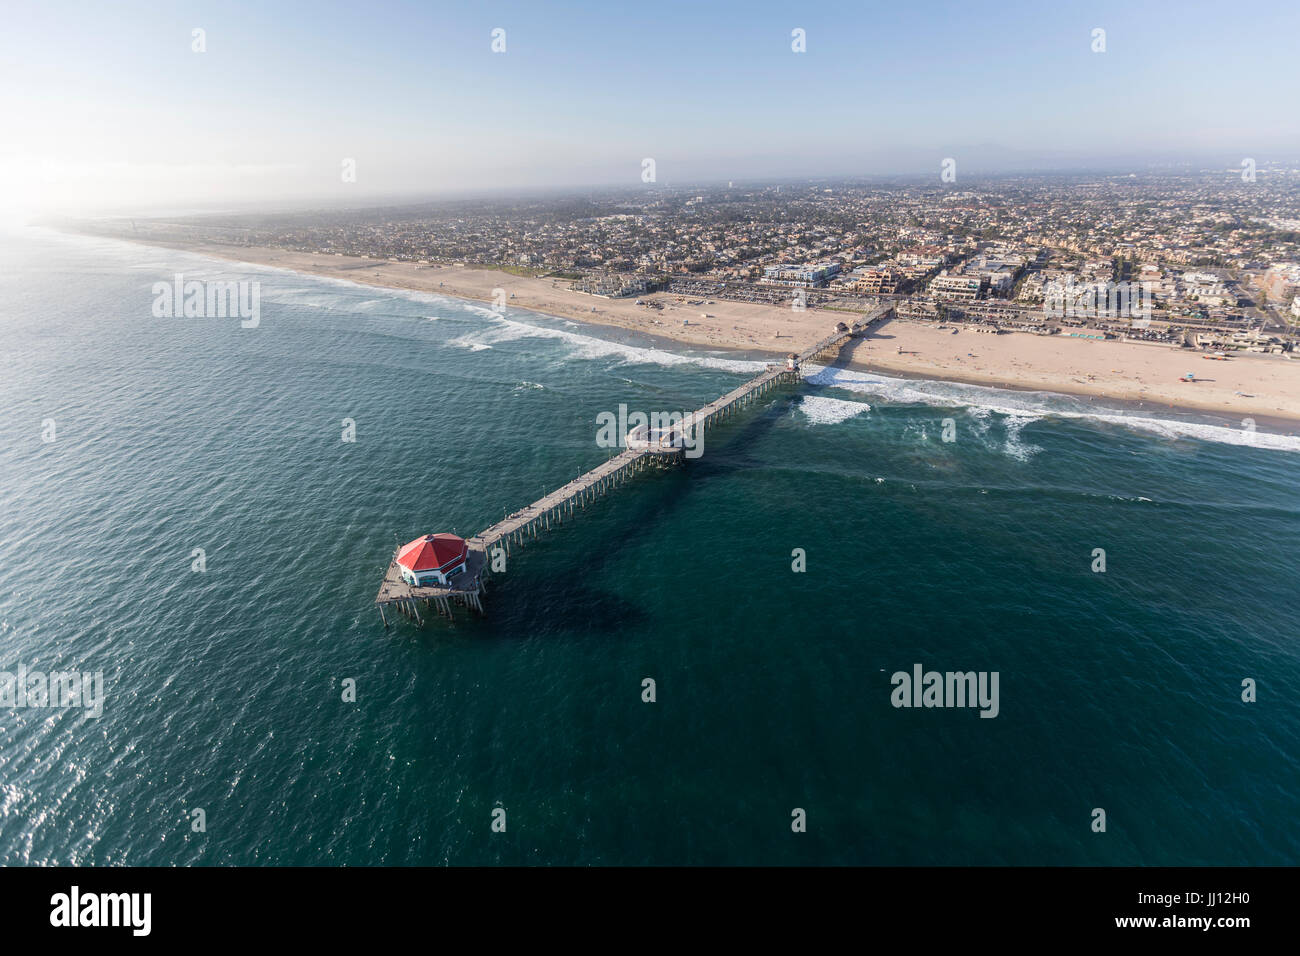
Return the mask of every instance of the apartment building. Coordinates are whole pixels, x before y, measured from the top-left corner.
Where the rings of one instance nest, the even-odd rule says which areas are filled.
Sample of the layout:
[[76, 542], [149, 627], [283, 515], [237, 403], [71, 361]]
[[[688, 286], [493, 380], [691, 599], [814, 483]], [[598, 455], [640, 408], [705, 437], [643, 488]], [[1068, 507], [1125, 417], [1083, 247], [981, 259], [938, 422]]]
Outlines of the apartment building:
[[824, 263], [802, 264], [781, 263], [764, 267], [762, 283], [792, 287], [812, 288], [824, 286], [829, 280], [840, 272], [841, 266], [840, 262], [822, 262]]
[[843, 284], [852, 291], [864, 294], [895, 294], [906, 279], [904, 271], [894, 267], [885, 265], [856, 270], [845, 277]]
[[986, 277], [966, 274], [949, 275], [945, 269], [929, 283], [929, 293], [937, 299], [955, 301], [973, 301], [984, 297], [988, 289], [988, 281]]

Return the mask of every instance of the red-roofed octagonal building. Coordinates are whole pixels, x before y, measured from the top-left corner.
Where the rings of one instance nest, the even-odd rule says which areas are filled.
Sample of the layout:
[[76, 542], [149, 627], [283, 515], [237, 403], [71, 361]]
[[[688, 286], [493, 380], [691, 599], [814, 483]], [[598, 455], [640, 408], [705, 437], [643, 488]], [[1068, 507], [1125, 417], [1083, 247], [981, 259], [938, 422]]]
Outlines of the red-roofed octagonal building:
[[452, 533], [428, 534], [401, 547], [396, 558], [403, 579], [413, 586], [427, 586], [446, 585], [450, 577], [465, 569], [469, 549], [465, 540]]

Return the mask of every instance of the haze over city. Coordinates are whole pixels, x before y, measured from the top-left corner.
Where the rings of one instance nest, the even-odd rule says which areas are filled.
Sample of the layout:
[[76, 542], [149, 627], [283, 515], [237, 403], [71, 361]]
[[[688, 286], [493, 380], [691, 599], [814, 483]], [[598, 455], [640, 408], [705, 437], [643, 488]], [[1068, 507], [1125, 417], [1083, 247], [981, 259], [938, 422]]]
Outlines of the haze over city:
[[[1293, 3], [1269, 2], [1231, 9], [1218, 4], [1028, 3], [944, 6], [760, 3], [736, 10], [678, 1], [651, 5], [425, 4], [164, 4], [135, 2], [58, 8], [30, 2], [10, 7], [0, 39], [0, 108], [7, 132], [0, 146], [0, 208], [13, 212], [85, 212], [302, 200], [351, 202], [408, 195], [638, 183], [644, 158], [655, 158], [659, 184], [791, 177], [937, 173], [942, 158], [953, 157], [960, 173], [1089, 168], [1237, 168], [1244, 156], [1263, 164], [1300, 158], [1300, 125], [1286, 119], [1300, 93], [1300, 78], [1284, 38], [1295, 36], [1300, 17]], [[343, 182], [339, 169], [354, 159], [356, 181]]]

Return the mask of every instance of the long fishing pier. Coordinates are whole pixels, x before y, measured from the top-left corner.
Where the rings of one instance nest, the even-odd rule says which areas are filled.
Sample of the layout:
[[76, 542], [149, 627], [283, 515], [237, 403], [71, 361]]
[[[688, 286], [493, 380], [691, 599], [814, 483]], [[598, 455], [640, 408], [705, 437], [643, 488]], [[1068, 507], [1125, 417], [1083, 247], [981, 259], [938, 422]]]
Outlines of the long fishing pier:
[[420, 607], [451, 618], [453, 604], [484, 611], [482, 601], [494, 554], [506, 554], [556, 525], [640, 472], [678, 462], [684, 456], [683, 438], [693, 433], [696, 441], [714, 423], [729, 418], [781, 385], [800, 381], [803, 366], [839, 350], [853, 338], [860, 337], [892, 312], [892, 306], [882, 306], [854, 325], [839, 322], [834, 331], [801, 353], [791, 354], [785, 365], [770, 365], [757, 376], [656, 434], [652, 432], [636, 438], [636, 430], [625, 439], [630, 447], [589, 471], [466, 540], [468, 551], [464, 569], [451, 576], [445, 585], [414, 585], [403, 578], [395, 550], [375, 601], [386, 628], [385, 607], [392, 607], [421, 624]]

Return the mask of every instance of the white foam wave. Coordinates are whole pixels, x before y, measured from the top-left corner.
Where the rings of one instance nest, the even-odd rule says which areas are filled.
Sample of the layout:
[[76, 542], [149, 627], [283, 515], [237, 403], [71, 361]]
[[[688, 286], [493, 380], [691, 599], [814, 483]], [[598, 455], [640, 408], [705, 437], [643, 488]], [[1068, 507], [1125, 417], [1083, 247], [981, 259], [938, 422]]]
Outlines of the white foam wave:
[[[499, 311], [491, 306], [434, 292], [385, 288], [392, 296], [459, 311], [489, 321], [487, 325], [448, 343], [482, 352], [471, 344], [487, 347], [523, 338], [543, 338], [566, 342], [573, 350], [564, 358], [591, 359], [616, 359], [627, 364], [654, 364], [664, 366], [691, 365], [740, 373], [753, 373], [765, 369], [766, 362], [717, 357], [712, 355], [682, 354], [651, 347], [639, 347], [568, 329], [582, 329], [581, 325], [570, 320], [562, 320], [566, 328], [555, 328], [521, 320], [517, 310]], [[310, 275], [313, 281], [372, 292], [375, 286], [337, 277]], [[305, 274], [277, 267], [248, 264], [249, 269], [291, 275], [301, 280]], [[437, 320], [439, 316], [425, 316], [426, 320]]]
[[664, 366], [692, 365], [740, 373], [753, 373], [766, 368], [766, 362], [730, 359], [707, 355], [680, 354], [653, 347], [639, 347], [565, 329], [533, 324], [514, 317], [509, 313], [498, 313], [490, 309], [478, 310], [491, 320], [489, 324], [466, 335], [463, 340], [491, 346], [526, 338], [539, 338], [562, 342], [570, 347], [565, 359], [614, 359], [627, 364], [654, 364]]
[[[664, 366], [691, 365], [740, 373], [758, 372], [766, 367], [766, 362], [725, 358], [709, 355], [681, 354], [651, 347], [639, 347], [612, 341], [568, 328], [581, 329], [581, 325], [570, 320], [561, 320], [567, 328], [554, 328], [520, 320], [516, 310], [499, 311], [491, 306], [434, 292], [384, 287], [392, 296], [462, 312], [489, 321], [489, 325], [448, 343], [482, 352], [468, 342], [488, 347], [522, 338], [546, 338], [565, 342], [573, 348], [565, 358], [592, 359], [617, 359], [626, 364], [654, 364]], [[374, 293], [374, 285], [334, 276], [313, 276], [312, 281]], [[301, 281], [307, 274], [279, 267], [240, 263], [238, 269], [289, 275]], [[438, 316], [424, 316], [435, 321]]]
[[475, 352], [490, 350], [493, 346], [479, 341], [474, 341], [468, 338], [447, 339], [446, 345], [466, 349]]
[[812, 424], [836, 424], [850, 419], [870, 410], [870, 405], [862, 402], [849, 401], [822, 396], [804, 396], [797, 407]]
[[[895, 404], [917, 404], [966, 409], [977, 434], [984, 435], [987, 431], [990, 412], [1008, 417], [1008, 431], [1014, 428], [1016, 441], [1024, 424], [1047, 416], [1098, 422], [1143, 432], [1170, 439], [1188, 439], [1300, 453], [1300, 436], [1268, 433], [1199, 422], [1157, 418], [1099, 406], [1092, 409], [1080, 408], [1080, 402], [1072, 397], [1048, 392], [1012, 391], [992, 387], [951, 382], [904, 379], [847, 369], [819, 368], [807, 378], [810, 383], [843, 389]], [[1032, 446], [1020, 446], [1027, 455]]]
[[1010, 456], [1021, 461], [1026, 461], [1034, 454], [1042, 450], [1040, 446], [1028, 444], [1021, 440], [1021, 432], [1026, 424], [1037, 420], [1042, 416], [1028, 415], [1010, 415], [1005, 419], [1004, 424], [1006, 438], [1003, 449]]
[[[362, 301], [370, 309], [383, 302], [399, 299], [456, 310], [489, 320], [499, 328], [482, 330], [449, 343], [479, 351], [472, 343], [487, 347], [517, 338], [549, 338], [564, 341], [574, 349], [566, 358], [615, 359], [627, 364], [652, 364], [664, 366], [692, 365], [739, 373], [754, 373], [764, 369], [766, 362], [726, 358], [703, 354], [681, 354], [657, 348], [645, 348], [614, 342], [581, 332], [532, 324], [512, 318], [517, 312], [500, 313], [491, 306], [437, 292], [394, 288], [337, 276], [316, 274], [273, 265], [231, 261], [208, 255], [141, 245], [114, 239], [100, 239], [101, 246], [133, 262], [139, 262], [142, 249], [166, 254], [169, 263], [197, 260], [218, 274], [246, 276], [251, 273], [285, 278], [297, 284], [266, 290], [267, 298], [283, 293], [293, 297], [294, 304], [326, 308], [340, 303], [302, 285], [304, 279], [315, 285], [333, 286], [374, 295], [379, 288], [386, 296]], [[582, 324], [565, 319], [559, 321], [569, 328], [582, 329]], [[70, 237], [95, 244], [93, 237]], [[321, 301], [313, 301], [312, 291], [316, 292]], [[348, 302], [346, 308], [352, 308], [356, 303]], [[425, 316], [435, 321], [439, 316]]]
[[456, 301], [454, 304], [458, 306], [463, 310], [482, 317], [489, 318], [497, 318], [500, 314], [498, 311], [490, 307], [482, 306], [470, 301]]

